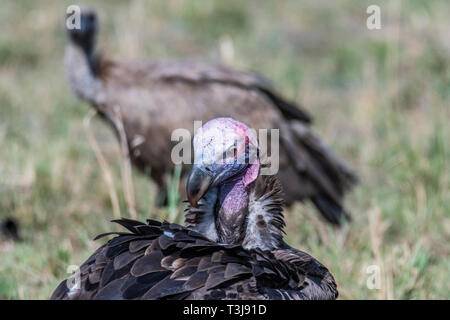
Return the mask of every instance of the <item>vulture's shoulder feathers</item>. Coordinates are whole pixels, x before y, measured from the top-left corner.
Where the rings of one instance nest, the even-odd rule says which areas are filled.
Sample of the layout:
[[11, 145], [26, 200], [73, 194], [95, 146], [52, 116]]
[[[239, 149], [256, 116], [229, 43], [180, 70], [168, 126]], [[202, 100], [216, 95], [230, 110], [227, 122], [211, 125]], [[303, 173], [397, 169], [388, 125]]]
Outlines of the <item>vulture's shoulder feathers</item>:
[[[126, 219], [115, 220], [130, 232], [121, 233], [101, 247], [81, 266], [78, 274], [80, 282], [75, 281], [78, 273], [61, 283], [52, 295], [52, 299], [303, 299], [318, 298], [304, 293], [305, 288], [310, 284], [307, 270], [301, 271], [295, 264], [288, 261], [279, 260], [274, 253], [258, 250], [244, 250], [240, 245], [222, 245], [209, 240], [197, 232], [177, 224], [161, 223], [151, 220], [144, 223]], [[112, 233], [107, 233], [99, 236], [101, 237]], [[323, 297], [329, 296], [324, 292]]]

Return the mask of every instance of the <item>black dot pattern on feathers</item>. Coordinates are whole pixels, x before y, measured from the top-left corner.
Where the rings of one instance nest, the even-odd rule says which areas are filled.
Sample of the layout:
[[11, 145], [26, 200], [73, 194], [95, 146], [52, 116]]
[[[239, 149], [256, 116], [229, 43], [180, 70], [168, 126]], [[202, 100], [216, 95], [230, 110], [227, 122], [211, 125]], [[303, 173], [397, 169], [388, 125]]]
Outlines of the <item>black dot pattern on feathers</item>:
[[[331, 292], [322, 293], [324, 297], [334, 297], [338, 294], [331, 276], [324, 267], [309, 256], [302, 258], [292, 250], [287, 253], [254, 250], [248, 251], [238, 245], [220, 245], [208, 240], [200, 234], [186, 227], [165, 222], [160, 224], [151, 220], [146, 224], [127, 219], [115, 221], [127, 229], [129, 233], [118, 235], [99, 248], [80, 268], [81, 278], [81, 289], [74, 291], [67, 287], [68, 282], [64, 281], [58, 286], [53, 294], [51, 299], [308, 299], [309, 295], [301, 291], [309, 287], [306, 283], [315, 283], [314, 288], [323, 288]], [[314, 269], [314, 279], [308, 279], [309, 267]]]

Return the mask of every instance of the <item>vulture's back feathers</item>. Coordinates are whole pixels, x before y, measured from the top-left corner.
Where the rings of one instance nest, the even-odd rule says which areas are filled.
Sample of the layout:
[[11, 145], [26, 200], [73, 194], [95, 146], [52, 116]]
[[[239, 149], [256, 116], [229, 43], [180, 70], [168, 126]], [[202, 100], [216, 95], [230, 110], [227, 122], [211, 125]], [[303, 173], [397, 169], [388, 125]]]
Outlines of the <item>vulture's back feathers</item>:
[[146, 224], [127, 219], [115, 220], [131, 232], [121, 233], [101, 247], [80, 267], [80, 283], [78, 288], [72, 278], [62, 282], [53, 293], [51, 299], [335, 299], [338, 294], [334, 280], [326, 268], [306, 253], [292, 249], [280, 249], [273, 252], [257, 250], [245, 250], [239, 245], [222, 245], [209, 240], [197, 232], [176, 224], [162, 223], [149, 219]]

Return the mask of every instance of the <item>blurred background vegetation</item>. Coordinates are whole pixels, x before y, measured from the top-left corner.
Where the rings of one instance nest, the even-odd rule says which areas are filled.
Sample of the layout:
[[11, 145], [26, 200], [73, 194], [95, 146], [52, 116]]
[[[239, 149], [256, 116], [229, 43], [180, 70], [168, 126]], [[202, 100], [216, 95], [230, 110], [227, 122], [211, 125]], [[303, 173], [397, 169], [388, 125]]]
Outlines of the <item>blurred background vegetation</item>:
[[[297, 101], [315, 117], [315, 131], [360, 174], [360, 184], [347, 199], [347, 205], [353, 214], [353, 222], [337, 231], [320, 220], [311, 205], [297, 204], [286, 212], [288, 243], [310, 253], [327, 266], [336, 277], [341, 299], [450, 299], [450, 127], [448, 123], [450, 119], [450, 4], [447, 0], [293, 1], [118, 1], [92, 1], [100, 16], [99, 44], [102, 51], [114, 56], [129, 59], [144, 57], [159, 58], [190, 57], [222, 62], [238, 68], [254, 70], [271, 79], [286, 96]], [[90, 108], [75, 97], [67, 86], [62, 62], [66, 40], [63, 18], [70, 1], [21, 1], [5, 0], [0, 2], [0, 173], [0, 218], [13, 215], [21, 224], [24, 241], [20, 242], [0, 241], [0, 299], [47, 299], [60, 281], [68, 276], [67, 267], [84, 261], [104, 240], [91, 241], [98, 234], [116, 228], [109, 221], [113, 216], [108, 188], [87, 136], [89, 130], [97, 141], [110, 168], [123, 216], [129, 216], [124, 198], [119, 147], [110, 129], [96, 118], [88, 128], [82, 124]], [[134, 170], [133, 180], [139, 219], [181, 217], [183, 204], [172, 194], [170, 208], [155, 208], [155, 186], [145, 177]], [[382, 30], [366, 29], [366, 9], [371, 4], [380, 5]], [[378, 265], [381, 271], [381, 287], [370, 291], [366, 284], [369, 265]]]

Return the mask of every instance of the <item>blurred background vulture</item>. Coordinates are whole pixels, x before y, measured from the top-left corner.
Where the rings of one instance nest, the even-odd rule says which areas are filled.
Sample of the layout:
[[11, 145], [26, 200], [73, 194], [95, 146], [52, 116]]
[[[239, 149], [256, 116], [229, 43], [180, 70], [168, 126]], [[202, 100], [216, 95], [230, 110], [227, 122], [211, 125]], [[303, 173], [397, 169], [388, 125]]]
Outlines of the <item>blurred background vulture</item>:
[[[285, 200], [288, 205], [297, 200], [310, 199], [325, 218], [336, 225], [349, 216], [343, 206], [343, 197], [356, 181], [355, 174], [339, 159], [309, 129], [310, 117], [293, 103], [287, 101], [277, 93], [267, 80], [254, 74], [234, 70], [224, 66], [194, 61], [117, 61], [96, 53], [97, 17], [95, 11], [84, 8], [81, 18], [81, 29], [68, 30], [69, 41], [66, 50], [65, 60], [70, 86], [77, 96], [91, 104], [99, 114], [117, 130], [118, 123], [123, 127], [132, 163], [143, 171], [149, 168], [150, 176], [158, 184], [162, 200], [166, 189], [166, 174], [172, 172], [171, 150], [175, 143], [171, 143], [171, 134], [175, 129], [184, 128], [193, 131], [193, 120], [207, 121], [219, 117], [231, 117], [244, 122], [254, 129], [280, 128], [280, 168], [278, 175], [285, 193]], [[190, 169], [186, 165], [184, 173]]]
[[[186, 213], [187, 227], [147, 219], [147, 224], [127, 219], [115, 220], [127, 229], [128, 233], [109, 233], [101, 235], [118, 234], [94, 253], [80, 268], [73, 278], [63, 281], [53, 293], [52, 299], [277, 299], [299, 300], [310, 299], [336, 299], [338, 295], [335, 280], [328, 270], [310, 255], [290, 247], [283, 240], [284, 221], [283, 217], [281, 189], [276, 176], [261, 176], [259, 157], [250, 158], [251, 152], [258, 149], [257, 138], [244, 124], [229, 118], [220, 118], [208, 122], [201, 129], [203, 136], [195, 135], [194, 142], [195, 163], [188, 179], [187, 193], [190, 204]], [[236, 147], [236, 141], [240, 142], [245, 148]], [[247, 159], [256, 159], [252, 163]], [[220, 159], [223, 154], [228, 155]]]

